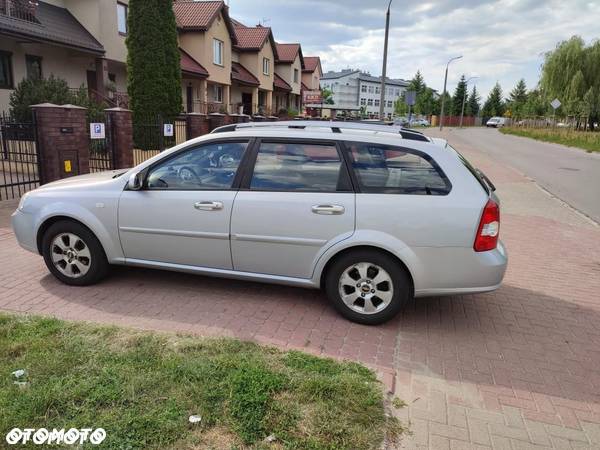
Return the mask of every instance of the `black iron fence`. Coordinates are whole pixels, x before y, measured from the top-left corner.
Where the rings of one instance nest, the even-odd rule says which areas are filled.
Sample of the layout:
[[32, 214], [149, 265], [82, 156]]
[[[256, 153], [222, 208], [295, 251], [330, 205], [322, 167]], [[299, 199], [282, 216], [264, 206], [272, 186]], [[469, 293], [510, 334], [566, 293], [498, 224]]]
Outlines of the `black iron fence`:
[[18, 121], [11, 117], [3, 114], [0, 118], [0, 200], [13, 199], [19, 198], [24, 193], [40, 185], [40, 175], [39, 158], [34, 121], [26, 122]]
[[158, 154], [164, 150], [186, 141], [188, 136], [187, 131], [187, 122], [185, 117], [178, 117], [171, 119], [165, 119], [160, 116], [156, 116], [133, 122], [134, 159], [134, 166]]

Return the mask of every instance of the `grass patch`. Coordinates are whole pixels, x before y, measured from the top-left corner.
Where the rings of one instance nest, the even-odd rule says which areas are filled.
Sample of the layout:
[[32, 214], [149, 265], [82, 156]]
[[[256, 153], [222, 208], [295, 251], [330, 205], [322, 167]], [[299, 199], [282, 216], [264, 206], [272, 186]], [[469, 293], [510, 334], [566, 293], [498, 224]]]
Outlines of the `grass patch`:
[[[315, 357], [298, 352], [286, 352], [232, 339], [205, 339], [67, 322], [45, 318], [16, 316], [0, 314], [0, 439], [12, 428], [105, 428], [107, 436], [100, 448], [123, 449], [268, 448], [311, 449], [359, 449], [378, 448], [383, 440], [398, 441], [404, 430], [397, 420], [386, 415], [382, 390], [373, 372], [358, 364]], [[16, 386], [10, 373], [17, 369], [26, 369], [27, 387]], [[200, 424], [189, 424], [188, 417], [193, 414], [202, 415]], [[271, 444], [263, 442], [268, 435], [275, 435], [277, 440]]]
[[600, 152], [600, 132], [579, 131], [561, 128], [546, 128], [534, 129], [515, 127], [502, 127], [499, 131], [505, 134], [510, 134], [534, 139], [542, 141], [561, 144], [567, 146], [580, 148], [590, 152]]

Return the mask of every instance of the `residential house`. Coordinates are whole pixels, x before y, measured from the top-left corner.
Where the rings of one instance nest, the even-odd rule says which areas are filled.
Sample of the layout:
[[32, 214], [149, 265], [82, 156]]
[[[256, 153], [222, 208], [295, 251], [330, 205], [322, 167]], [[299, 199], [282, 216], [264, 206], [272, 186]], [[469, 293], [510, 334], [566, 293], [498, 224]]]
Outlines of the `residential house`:
[[182, 99], [185, 112], [209, 113], [214, 112], [228, 112], [231, 96], [232, 48], [237, 42], [236, 34], [228, 12], [228, 8], [223, 1], [175, 1], [174, 9], [178, 30], [178, 34], [182, 66]]
[[73, 89], [86, 85], [91, 93], [111, 102], [119, 102], [118, 95], [126, 90], [126, 49], [125, 45], [127, 6], [128, 0], [48, 0], [44, 1], [12, 0], [0, 0], [0, 111], [8, 110], [10, 93], [23, 78], [27, 77], [55, 75], [66, 80]]
[[232, 103], [237, 108], [243, 108], [244, 112], [252, 111], [252, 114], [270, 115], [274, 113], [273, 108], [273, 95], [275, 76], [275, 62], [277, 58], [277, 50], [271, 29], [263, 26], [249, 27], [234, 20], [234, 25], [237, 41], [233, 48], [232, 60], [237, 63], [236, 68], [240, 74], [245, 72], [253, 77], [253, 85], [246, 83], [240, 77], [231, 75], [235, 78], [232, 87]]
[[316, 56], [305, 56], [304, 59], [304, 66], [302, 72], [302, 81], [305, 90], [320, 90], [320, 80], [323, 74], [320, 57]]
[[274, 108], [277, 112], [283, 109], [292, 109], [299, 112], [302, 104], [302, 93], [301, 82], [302, 70], [304, 66], [304, 61], [300, 43], [294, 43], [286, 44], [278, 43], [276, 45], [278, 58], [275, 67], [274, 90], [275, 99], [274, 104]]

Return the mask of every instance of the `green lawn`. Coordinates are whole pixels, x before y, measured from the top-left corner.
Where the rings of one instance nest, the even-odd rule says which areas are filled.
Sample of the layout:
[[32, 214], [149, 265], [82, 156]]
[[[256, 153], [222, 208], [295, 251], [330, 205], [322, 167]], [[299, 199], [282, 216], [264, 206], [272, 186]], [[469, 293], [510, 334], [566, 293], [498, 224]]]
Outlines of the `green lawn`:
[[[315, 357], [299, 352], [286, 352], [232, 339], [206, 339], [180, 335], [162, 334], [60, 321], [55, 319], [0, 314], [0, 438], [3, 443], [7, 432], [13, 428], [105, 428], [107, 437], [102, 444], [92, 448], [135, 449], [240, 449], [244, 448], [337, 449], [357, 449], [378, 448], [385, 436], [391, 442], [397, 442], [405, 431], [398, 421], [386, 414], [382, 387], [372, 371], [359, 364]], [[24, 386], [15, 385], [11, 372], [25, 368]], [[187, 420], [190, 415], [201, 415], [201, 423], [192, 424]], [[265, 443], [264, 438], [270, 435], [277, 437], [274, 443]], [[403, 403], [397, 400], [392, 403], [401, 408]], [[29, 448], [41, 448], [31, 444]]]
[[507, 127], [503, 127], [499, 129], [502, 133], [531, 138], [542, 141], [556, 143], [572, 147], [580, 148], [591, 152], [596, 151], [600, 152], [600, 132], [586, 132], [560, 128], [543, 128], [537, 129], [533, 128]]

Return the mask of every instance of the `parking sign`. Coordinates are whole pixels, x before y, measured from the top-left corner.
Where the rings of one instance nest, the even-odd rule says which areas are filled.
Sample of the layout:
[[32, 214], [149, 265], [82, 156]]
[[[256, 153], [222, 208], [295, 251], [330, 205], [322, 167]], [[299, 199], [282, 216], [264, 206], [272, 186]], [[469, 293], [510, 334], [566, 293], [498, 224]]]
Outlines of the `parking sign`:
[[93, 139], [104, 139], [105, 137], [105, 124], [103, 123], [90, 123], [90, 138]]
[[167, 137], [171, 137], [174, 135], [173, 124], [164, 124], [164, 136]]

